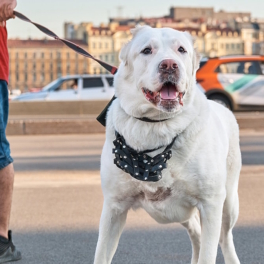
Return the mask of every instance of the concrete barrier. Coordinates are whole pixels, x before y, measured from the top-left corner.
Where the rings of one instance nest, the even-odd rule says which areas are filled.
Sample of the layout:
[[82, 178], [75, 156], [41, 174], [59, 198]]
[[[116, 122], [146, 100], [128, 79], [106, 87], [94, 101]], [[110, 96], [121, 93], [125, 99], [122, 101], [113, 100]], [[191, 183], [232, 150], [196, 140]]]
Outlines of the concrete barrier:
[[[7, 129], [7, 135], [26, 135], [49, 134], [77, 134], [100, 133], [105, 133], [105, 128], [97, 122], [96, 117], [103, 109], [107, 105], [108, 101], [68, 101], [64, 102], [10, 102], [10, 112], [9, 121]], [[240, 129], [245, 130], [253, 130], [257, 131], [264, 130], [264, 112], [238, 112], [235, 113]]]
[[87, 114], [92, 115], [96, 115], [100, 113], [104, 108], [107, 105], [108, 101], [47, 101], [19, 102], [15, 101], [11, 101], [9, 107], [9, 116], [31, 116], [54, 115], [85, 115]]

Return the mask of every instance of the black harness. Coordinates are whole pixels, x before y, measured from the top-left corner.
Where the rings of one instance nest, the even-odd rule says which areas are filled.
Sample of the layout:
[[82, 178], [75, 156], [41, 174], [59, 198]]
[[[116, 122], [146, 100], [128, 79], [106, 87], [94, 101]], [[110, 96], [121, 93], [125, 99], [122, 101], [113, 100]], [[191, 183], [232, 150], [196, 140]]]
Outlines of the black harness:
[[150, 157], [150, 156], [146, 154], [162, 148], [163, 146], [154, 149], [150, 149], [143, 151], [137, 151], [127, 145], [125, 140], [123, 136], [116, 132], [116, 138], [113, 142], [114, 146], [113, 150], [113, 154], [115, 154], [114, 164], [119, 168], [129, 174], [134, 178], [138, 180], [145, 181], [154, 182], [159, 181], [162, 177], [162, 170], [167, 167], [166, 162], [172, 157], [172, 153], [171, 149], [175, 141], [177, 136], [173, 139], [171, 143], [167, 146], [163, 152], [159, 154], [154, 157]]

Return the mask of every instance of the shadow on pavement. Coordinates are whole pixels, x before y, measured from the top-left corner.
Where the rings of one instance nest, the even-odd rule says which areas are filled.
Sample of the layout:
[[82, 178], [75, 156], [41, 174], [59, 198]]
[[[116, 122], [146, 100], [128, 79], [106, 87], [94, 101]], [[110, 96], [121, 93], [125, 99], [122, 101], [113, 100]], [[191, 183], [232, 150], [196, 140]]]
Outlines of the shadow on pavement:
[[[68, 232], [14, 232], [14, 240], [16, 245], [23, 252], [23, 260], [17, 263], [24, 264], [63, 264], [76, 264], [93, 263], [94, 252], [98, 235], [96, 231], [84, 231]], [[191, 260], [191, 245], [187, 233], [182, 229], [165, 229], [144, 231], [146, 230], [134, 231], [128, 230], [124, 232], [121, 238], [118, 249], [114, 258], [112, 264], [170, 264], [174, 263], [185, 264], [190, 264]], [[264, 254], [263, 247], [264, 227], [237, 227], [234, 231], [234, 235], [236, 247], [241, 263], [250, 264], [263, 264]], [[219, 250], [216, 264], [222, 264], [224, 261], [220, 250]]]

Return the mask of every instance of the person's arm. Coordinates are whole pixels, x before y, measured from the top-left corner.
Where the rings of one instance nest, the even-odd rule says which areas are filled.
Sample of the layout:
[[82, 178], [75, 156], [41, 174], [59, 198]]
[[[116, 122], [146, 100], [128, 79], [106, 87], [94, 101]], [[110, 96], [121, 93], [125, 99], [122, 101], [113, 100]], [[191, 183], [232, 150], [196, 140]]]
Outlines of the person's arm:
[[15, 0], [0, 0], [0, 26], [4, 27], [7, 20], [14, 17], [13, 11], [17, 4], [17, 1]]

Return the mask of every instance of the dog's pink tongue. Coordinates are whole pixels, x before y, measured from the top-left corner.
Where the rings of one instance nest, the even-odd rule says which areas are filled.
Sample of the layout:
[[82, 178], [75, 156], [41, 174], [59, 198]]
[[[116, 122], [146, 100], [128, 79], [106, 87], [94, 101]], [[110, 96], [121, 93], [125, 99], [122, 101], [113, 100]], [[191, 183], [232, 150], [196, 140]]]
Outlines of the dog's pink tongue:
[[176, 87], [172, 84], [164, 84], [162, 87], [161, 91], [160, 89], [160, 97], [165, 100], [173, 100], [177, 98], [177, 92]]

